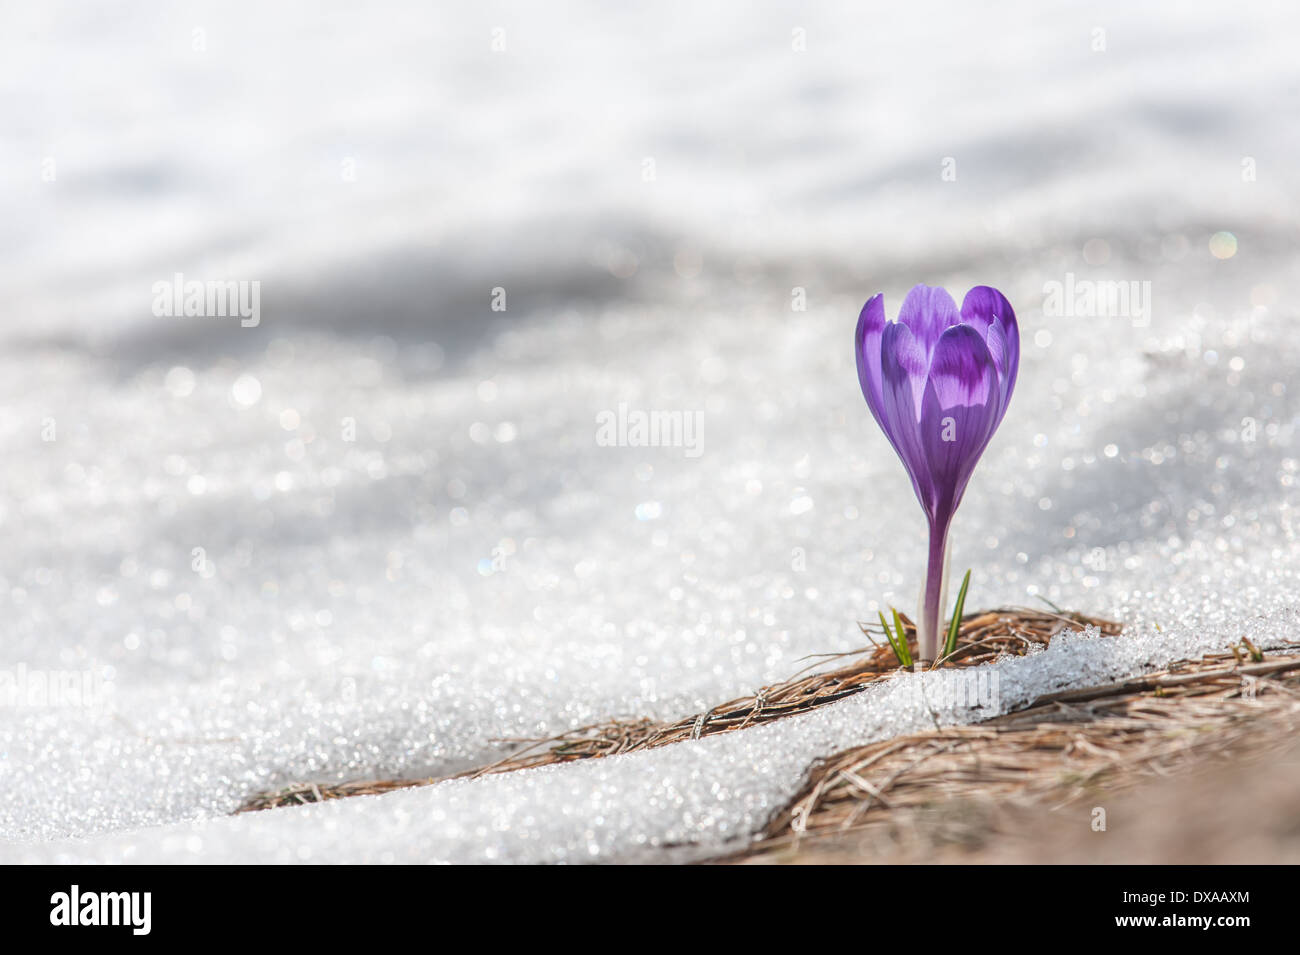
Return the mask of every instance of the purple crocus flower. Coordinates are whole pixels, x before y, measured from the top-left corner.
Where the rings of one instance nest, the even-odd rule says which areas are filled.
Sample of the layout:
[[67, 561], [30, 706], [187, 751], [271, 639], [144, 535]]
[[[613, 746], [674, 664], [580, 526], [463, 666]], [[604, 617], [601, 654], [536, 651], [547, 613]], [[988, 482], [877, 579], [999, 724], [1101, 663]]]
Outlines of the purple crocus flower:
[[927, 571], [918, 623], [918, 657], [931, 663], [937, 656], [948, 530], [972, 472], [1006, 411], [1016, 379], [1019, 356], [1019, 331], [1014, 311], [1005, 296], [993, 287], [979, 286], [967, 292], [960, 311], [946, 290], [918, 285], [907, 294], [896, 323], [886, 322], [882, 294], [875, 294], [862, 309], [856, 331], [856, 356], [861, 387], [872, 413], [905, 466], [929, 522], [930, 538]]

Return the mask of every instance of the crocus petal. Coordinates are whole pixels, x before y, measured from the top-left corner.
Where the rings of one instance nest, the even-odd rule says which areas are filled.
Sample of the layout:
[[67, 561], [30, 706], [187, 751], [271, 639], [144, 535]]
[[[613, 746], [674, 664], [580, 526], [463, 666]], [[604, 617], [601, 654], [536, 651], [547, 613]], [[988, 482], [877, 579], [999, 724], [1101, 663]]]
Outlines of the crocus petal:
[[882, 294], [876, 293], [864, 306], [860, 314], [856, 331], [856, 356], [860, 385], [869, 408], [878, 425], [884, 428], [881, 360], [882, 337], [886, 323]]
[[999, 408], [994, 428], [1001, 422], [1009, 404], [1012, 380], [1007, 374], [1007, 367], [1009, 359], [1009, 346], [1001, 325], [995, 321], [989, 328], [984, 338], [989, 351], [998, 376], [998, 386]]
[[955, 510], [978, 460], [993, 434], [1002, 406], [998, 376], [989, 350], [979, 331], [969, 325], [961, 324], [946, 331], [935, 346], [923, 399], [918, 434], [925, 452], [934, 489], [932, 520], [949, 518]]
[[921, 344], [906, 325], [893, 323], [886, 326], [883, 334], [881, 351], [883, 412], [882, 428], [902, 461], [912, 481], [915, 492], [923, 507], [929, 509], [933, 498], [933, 487], [929, 475], [928, 461], [918, 432], [920, 402], [924, 392], [928, 361]]
[[1017, 320], [1013, 309], [1006, 297], [996, 289], [988, 286], [975, 286], [964, 297], [961, 313], [963, 322], [973, 326], [984, 336], [992, 352], [994, 347], [988, 334], [993, 326], [999, 327], [1004, 345], [1001, 356], [994, 351], [994, 359], [999, 362], [998, 371], [1002, 394], [1002, 406], [1004, 413], [1013, 390], [1018, 371], [1019, 351], [1019, 333]]
[[911, 289], [905, 299], [900, 310], [898, 321], [907, 326], [922, 346], [928, 361], [940, 337], [946, 329], [960, 322], [962, 317], [953, 299], [945, 289], [921, 284]]

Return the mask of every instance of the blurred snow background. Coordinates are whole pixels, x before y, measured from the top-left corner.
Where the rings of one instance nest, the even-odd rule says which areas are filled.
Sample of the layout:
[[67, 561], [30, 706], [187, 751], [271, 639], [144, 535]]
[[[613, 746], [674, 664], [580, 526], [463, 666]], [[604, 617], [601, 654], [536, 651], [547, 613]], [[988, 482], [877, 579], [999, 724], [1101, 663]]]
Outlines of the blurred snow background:
[[[764, 773], [761, 746], [716, 743], [709, 773], [687, 749], [362, 802], [345, 841], [283, 811], [257, 818], [255, 838], [199, 838], [167, 825], [227, 813], [252, 793], [294, 781], [441, 774], [496, 758], [499, 737], [546, 734], [612, 715], [680, 715], [790, 675], [807, 655], [862, 646], [855, 621], [915, 600], [923, 559], [923, 520], [903, 471], [866, 411], [853, 368], [851, 333], [863, 300], [883, 290], [891, 317], [912, 283], [1001, 286], [1018, 309], [1024, 346], [1017, 398], [974, 479], [954, 531], [953, 568], [973, 567], [972, 607], [1049, 600], [1183, 637], [1186, 648], [1294, 638], [1297, 606], [1297, 204], [1300, 193], [1298, 13], [1284, 5], [1244, 2], [1143, 11], [1122, 4], [1006, 5], [993, 15], [958, 3], [895, 5], [659, 4], [638, 11], [572, 4], [134, 4], [13, 8], [1, 43], [0, 446], [0, 673], [94, 672], [112, 682], [106, 706], [0, 706], [0, 835], [21, 858], [149, 858], [331, 860], [370, 836], [422, 859], [573, 858], [549, 847], [582, 845], [584, 857], [626, 859], [634, 846], [736, 834], [785, 797], [793, 768]], [[188, 279], [260, 281], [262, 320], [154, 317], [151, 286], [180, 272]], [[597, 446], [596, 416], [619, 407], [700, 413], [703, 451]], [[1045, 284], [1066, 279], [1150, 283], [1150, 316], [1058, 316], [1044, 310]], [[687, 809], [753, 777], [752, 800], [719, 831]], [[834, 745], [854, 741], [842, 714]], [[792, 743], [771, 732], [773, 759]]]

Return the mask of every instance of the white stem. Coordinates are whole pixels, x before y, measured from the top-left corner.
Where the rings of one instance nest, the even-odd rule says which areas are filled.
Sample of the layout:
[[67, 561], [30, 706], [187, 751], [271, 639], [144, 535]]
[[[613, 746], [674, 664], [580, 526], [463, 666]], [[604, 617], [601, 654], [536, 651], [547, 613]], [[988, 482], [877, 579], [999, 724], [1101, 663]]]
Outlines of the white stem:
[[940, 638], [943, 634], [949, 562], [949, 552], [947, 546], [947, 523], [931, 526], [929, 551], [926, 574], [919, 603], [920, 609], [917, 619], [918, 651], [917, 655], [918, 661], [930, 664], [937, 659], [942, 649]]
[[925, 604], [926, 582], [923, 577], [920, 587], [917, 604], [917, 612], [915, 616], [917, 635], [917, 652], [918, 658], [928, 644], [927, 639], [926, 624], [924, 608]]
[[[945, 614], [948, 610], [948, 566], [953, 563], [953, 550], [952, 545], [953, 539], [948, 537], [949, 546], [944, 549], [944, 582], [939, 585], [939, 633], [948, 638], [948, 630], [944, 629]], [[939, 647], [944, 647], [942, 642]]]
[[937, 624], [940, 638], [936, 643], [938, 650], [937, 657], [942, 656], [944, 643], [947, 633], [945, 626], [945, 616], [948, 605], [948, 595], [949, 573], [951, 554], [951, 537], [949, 537], [949, 545], [945, 550], [942, 575], [941, 592], [939, 615]]

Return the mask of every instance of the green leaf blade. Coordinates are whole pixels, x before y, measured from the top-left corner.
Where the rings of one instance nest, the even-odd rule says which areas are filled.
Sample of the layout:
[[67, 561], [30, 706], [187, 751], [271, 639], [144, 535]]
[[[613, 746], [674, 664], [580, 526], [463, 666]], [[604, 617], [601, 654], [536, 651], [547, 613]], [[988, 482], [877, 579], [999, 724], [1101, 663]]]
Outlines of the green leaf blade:
[[964, 604], [971, 576], [971, 571], [969, 568], [965, 574], [957, 598], [950, 624], [943, 654], [945, 658], [955, 653], [957, 638], [964, 609]]
[[910, 667], [913, 663], [906, 637], [906, 631], [899, 614], [896, 608], [890, 608], [893, 614], [894, 624], [897, 632], [898, 646], [897, 655], [904, 666]]
[[[883, 613], [878, 611], [880, 622], [885, 635], [900, 665], [910, 665], [910, 657], [901, 626], [899, 626], [899, 638], [895, 638]], [[898, 620], [897, 612], [894, 612], [896, 624]]]

